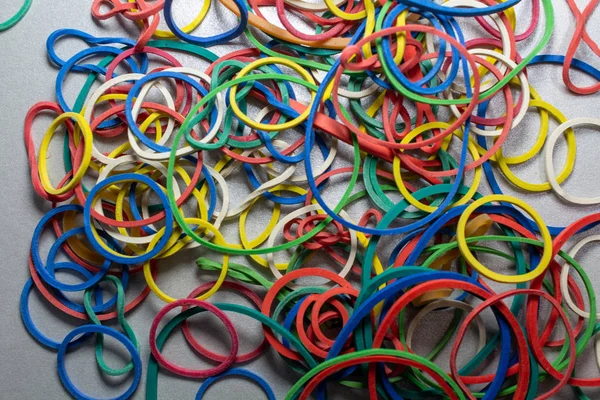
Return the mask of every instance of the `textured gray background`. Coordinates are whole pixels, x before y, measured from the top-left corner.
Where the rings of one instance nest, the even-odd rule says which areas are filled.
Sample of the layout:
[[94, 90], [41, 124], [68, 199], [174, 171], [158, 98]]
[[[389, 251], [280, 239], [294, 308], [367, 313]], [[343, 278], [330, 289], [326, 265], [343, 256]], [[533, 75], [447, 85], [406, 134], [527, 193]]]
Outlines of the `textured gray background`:
[[[113, 21], [98, 23], [90, 17], [88, 1], [68, 0], [49, 2], [36, 0], [26, 18], [14, 28], [0, 34], [0, 183], [2, 190], [0, 196], [0, 290], [5, 299], [0, 306], [2, 321], [0, 327], [1, 399], [60, 399], [68, 397], [56, 375], [56, 354], [38, 345], [23, 328], [18, 311], [18, 297], [28, 276], [27, 259], [31, 234], [37, 222], [50, 206], [38, 199], [31, 187], [22, 134], [24, 116], [30, 106], [40, 100], [54, 100], [54, 85], [57, 69], [46, 60], [45, 41], [49, 34], [58, 28], [77, 28], [98, 36], [120, 36], [134, 33], [128, 23]], [[569, 118], [600, 115], [599, 95], [580, 97], [570, 94], [562, 84], [559, 66], [536, 66], [529, 70], [530, 81], [543, 97], [557, 107]], [[577, 195], [600, 195], [600, 175], [598, 171], [598, 131], [577, 130], [577, 164], [573, 175], [564, 186]], [[75, 383], [89, 395], [113, 396], [123, 391], [130, 381], [111, 380], [98, 373], [92, 347], [88, 346], [68, 355], [67, 367]], [[161, 268], [159, 283], [170, 295], [183, 297], [203, 279], [193, 266], [193, 260], [204, 253], [197, 251], [168, 261], [170, 268]], [[561, 203], [552, 193], [534, 194], [517, 193], [501, 179], [502, 186], [510, 193], [517, 194], [535, 207], [549, 224], [565, 224], [597, 209], [593, 207], [574, 207]], [[270, 351], [244, 367], [262, 374], [269, 382], [280, 399], [297, 377]], [[31, 297], [32, 315], [39, 328], [58, 341], [79, 322], [58, 314], [35, 293]], [[575, 25], [565, 2], [559, 1], [554, 3], [557, 25], [549, 45], [543, 53], [564, 54]], [[163, 304], [151, 295], [144, 305], [127, 316], [141, 342], [141, 355], [145, 366], [148, 358], [147, 334], [151, 319]], [[263, 396], [258, 388], [237, 379], [230, 379], [211, 388], [205, 398], [258, 399]], [[505, 154], [519, 154], [534, 142], [538, 125], [536, 114], [531, 111], [520, 126], [514, 130], [505, 146]], [[159, 376], [159, 394], [161, 398], [193, 398], [199, 385], [197, 381], [180, 379], [162, 371]], [[168, 357], [190, 367], [208, 367], [193, 356], [177, 333], [165, 348]], [[241, 352], [253, 348], [262, 338], [254, 334], [260, 325], [248, 319], [232, 315], [243, 343]], [[201, 317], [205, 328], [196, 334], [215, 348], [227, 349], [227, 339], [220, 343], [222, 328], [210, 318]], [[439, 331], [432, 317], [423, 322], [415, 349], [423, 355]], [[542, 164], [537, 159], [515, 169], [518, 175], [534, 182], [543, 181]], [[231, 23], [231, 16], [227, 11], [217, 10], [204, 23], [200, 34], [221, 31], [224, 19]], [[580, 260], [592, 278], [600, 276], [597, 270], [598, 250], [592, 245], [581, 252]], [[200, 2], [179, 0], [176, 12], [182, 23], [200, 8]], [[119, 347], [108, 341], [107, 357], [113, 366], [122, 365], [127, 358]], [[81, 43], [69, 41], [58, 45], [59, 54], [65, 58], [83, 48]], [[577, 374], [584, 376], [597, 376], [598, 368], [589, 360], [585, 360]], [[18, 4], [4, 0], [0, 12], [0, 21], [17, 10]], [[41, 119], [33, 126], [38, 145], [48, 120]], [[68, 80], [66, 91], [71, 102], [80, 81]], [[212, 49], [220, 55], [244, 45], [240, 39], [233, 45]], [[587, 29], [593, 39], [600, 39], [600, 25], [591, 23]], [[591, 53], [582, 46], [577, 55], [597, 66]], [[226, 293], [219, 293], [213, 299], [247, 303]], [[555, 154], [558, 169], [564, 157], [564, 149], [560, 143]], [[196, 60], [182, 56], [183, 65], [202, 67]], [[337, 390], [340, 398], [358, 396], [357, 392]], [[523, 54], [536, 42], [534, 38], [518, 48]], [[134, 398], [143, 398], [145, 391], [143, 381]], [[572, 392], [566, 389], [561, 392], [561, 398], [572, 398]], [[590, 79], [576, 75], [575, 82], [589, 83]], [[530, 5], [519, 6], [523, 14], [528, 14]], [[258, 209], [255, 216], [257, 222], [266, 210]], [[439, 313], [436, 317], [437, 322], [448, 317]], [[597, 398], [598, 391], [590, 391], [589, 396]], [[473, 353], [466, 345], [465, 356]], [[525, 22], [521, 20], [519, 26], [522, 32]], [[61, 176], [58, 169], [52, 177]], [[135, 283], [131, 292], [137, 294]], [[468, 340], [475, 338], [470, 332]]]

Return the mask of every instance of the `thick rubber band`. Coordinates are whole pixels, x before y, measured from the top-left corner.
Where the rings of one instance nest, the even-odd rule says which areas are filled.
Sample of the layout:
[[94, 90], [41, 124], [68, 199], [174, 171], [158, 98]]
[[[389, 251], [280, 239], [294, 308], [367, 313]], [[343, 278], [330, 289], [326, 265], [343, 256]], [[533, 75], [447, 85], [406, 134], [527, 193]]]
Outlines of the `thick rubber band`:
[[[458, 247], [462, 255], [469, 264], [484, 276], [495, 281], [505, 283], [518, 283], [530, 281], [543, 274], [548, 266], [552, 256], [552, 238], [546, 226], [541, 218], [533, 208], [523, 201], [513, 197], [505, 195], [489, 195], [481, 198], [470, 204], [463, 212], [458, 222], [457, 229], [457, 239]], [[500, 201], [516, 205], [528, 213], [536, 223], [540, 230], [544, 244], [544, 249], [538, 265], [529, 272], [523, 275], [514, 276], [510, 276], [499, 274], [490, 270], [478, 261], [473, 255], [469, 249], [466, 241], [465, 230], [466, 224], [471, 214], [480, 206], [493, 201]]]
[[[220, 310], [211, 304], [200, 300], [190, 299], [181, 299], [167, 305], [161, 309], [155, 318], [150, 329], [149, 338], [150, 347], [152, 354], [161, 366], [178, 375], [193, 378], [206, 378], [217, 375], [227, 370], [233, 363], [237, 354], [239, 343], [237, 334], [232, 324], [226, 315]], [[180, 367], [164, 358], [158, 349], [156, 343], [156, 338], [158, 325], [166, 314], [172, 309], [183, 306], [193, 306], [200, 307], [213, 314], [223, 322], [231, 338], [231, 350], [229, 355], [219, 366], [204, 370], [193, 370], [186, 368]]]
[[196, 395], [195, 400], [201, 400], [209, 386], [213, 384], [218, 380], [228, 377], [235, 376], [240, 376], [250, 380], [258, 384], [264, 391], [267, 396], [268, 400], [275, 400], [276, 398], [273, 391], [267, 382], [259, 376], [245, 369], [233, 368], [219, 375], [206, 379], [200, 387]]
[[0, 32], [9, 29], [15, 25], [26, 15], [30, 8], [33, 0], [24, 0], [23, 4], [20, 9], [16, 12], [17, 13], [5, 21], [0, 23]]
[[84, 400], [93, 399], [92, 397], [88, 396], [75, 387], [68, 376], [65, 365], [65, 357], [67, 348], [75, 337], [83, 333], [96, 333], [110, 336], [121, 342], [128, 351], [132, 357], [132, 361], [134, 366], [134, 374], [132, 383], [126, 391], [119, 396], [112, 398], [115, 400], [124, 400], [129, 398], [136, 390], [141, 378], [142, 370], [142, 362], [135, 346], [126, 336], [115, 330], [101, 325], [82, 325], [72, 331], [66, 336], [58, 349], [57, 359], [58, 373], [63, 385], [72, 396], [78, 399]]

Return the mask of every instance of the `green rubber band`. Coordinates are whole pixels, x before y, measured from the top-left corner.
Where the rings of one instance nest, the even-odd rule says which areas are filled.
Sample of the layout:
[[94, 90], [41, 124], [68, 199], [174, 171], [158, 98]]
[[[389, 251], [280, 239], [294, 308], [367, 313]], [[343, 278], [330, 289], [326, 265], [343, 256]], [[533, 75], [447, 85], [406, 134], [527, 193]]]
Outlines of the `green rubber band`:
[[[121, 327], [133, 344], [139, 351], [139, 345], [135, 333], [125, 318], [125, 293], [120, 279], [112, 275], [106, 275], [100, 281], [109, 282], [113, 284], [117, 290], [117, 307], [116, 307], [118, 322]], [[99, 332], [96, 336], [95, 354], [98, 365], [103, 372], [111, 376], [120, 376], [125, 374], [132, 370], [134, 366], [132, 361], [120, 369], [114, 369], [108, 366], [105, 361], [103, 356], [104, 344], [104, 335]], [[93, 309], [92, 302], [92, 294], [96, 287], [92, 287], [85, 290], [84, 295], [84, 307], [91, 321], [97, 325], [102, 325]]]
[[443, 371], [440, 367], [423, 357], [407, 352], [389, 349], [370, 349], [356, 352], [335, 357], [320, 364], [312, 369], [298, 380], [289, 391], [285, 398], [287, 400], [293, 400], [297, 398], [303, 386], [311, 379], [320, 372], [341, 362], [359, 359], [368, 356], [386, 355], [419, 362], [432, 370], [440, 376], [454, 391], [459, 399], [466, 399], [465, 395], [453, 379]]
[[15, 25], [26, 15], [30, 8], [32, 4], [32, 0], [25, 0], [23, 4], [16, 14], [4, 22], [0, 23], [0, 32], [4, 31], [9, 29]]

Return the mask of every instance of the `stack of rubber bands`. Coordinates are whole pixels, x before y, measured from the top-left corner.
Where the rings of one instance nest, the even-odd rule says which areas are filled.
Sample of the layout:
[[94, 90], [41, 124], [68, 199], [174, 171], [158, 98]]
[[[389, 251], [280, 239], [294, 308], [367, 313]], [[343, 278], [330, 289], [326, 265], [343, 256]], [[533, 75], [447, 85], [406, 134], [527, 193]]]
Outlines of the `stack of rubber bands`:
[[[131, 386], [117, 399], [131, 398], [145, 373], [147, 399], [157, 399], [160, 370], [198, 381], [198, 400], [217, 379], [239, 375], [260, 386], [270, 400], [276, 397], [267, 377], [259, 377], [248, 362], [275, 351], [298, 377], [285, 399], [326, 398], [344, 385], [373, 399], [482, 398], [547, 399], [569, 386], [573, 397], [586, 399], [585, 388], [600, 386], [600, 373], [593, 379], [576, 372], [577, 362], [598, 336], [596, 300], [591, 282], [575, 256], [582, 247], [600, 238], [587, 232], [600, 222], [600, 213], [591, 214], [564, 227], [546, 225], [534, 207], [501, 191], [499, 178], [524, 191], [556, 196], [572, 206], [600, 204], [600, 197], [575, 197], [561, 186], [572, 173], [576, 160], [575, 127], [600, 127], [600, 118], [569, 119], [531, 86], [527, 77], [542, 63], [560, 64], [567, 89], [581, 95], [597, 93], [600, 83], [582, 88], [570, 80], [574, 69], [600, 81], [600, 71], [573, 56], [583, 41], [599, 57], [600, 49], [586, 31], [586, 23], [599, 0], [593, 0], [581, 11], [573, 0], [567, 0], [577, 21], [567, 55], [542, 54], [555, 27], [552, 0], [530, 0], [531, 13], [516, 16], [517, 0], [450, 0], [440, 3], [428, 0], [367, 1], [347, 0], [234, 0], [204, 1], [199, 15], [188, 25], [180, 28], [173, 17], [174, 0], [93, 0], [92, 15], [98, 20], [117, 18], [139, 30], [139, 38], [98, 37], [73, 29], [57, 30], [47, 40], [47, 53], [58, 70], [55, 101], [42, 101], [31, 108], [25, 119], [24, 135], [35, 193], [53, 205], [34, 230], [29, 258], [30, 276], [21, 295], [21, 314], [26, 329], [40, 344], [56, 351], [58, 372], [62, 384], [74, 398], [89, 399], [66, 374], [65, 357], [83, 343], [95, 339], [97, 365], [105, 375], [128, 377]], [[36, 290], [57, 310], [82, 322], [58, 342], [37, 328], [29, 309], [30, 292]], [[157, 276], [177, 253], [206, 278], [185, 298], [175, 298], [157, 286]], [[144, 372], [137, 335], [127, 322], [127, 315], [150, 296], [156, 296], [166, 304], [148, 325], [151, 357]], [[229, 354], [213, 352], [193, 334], [188, 319], [204, 311], [219, 318], [229, 335]], [[161, 353], [168, 338], [180, 328], [195, 355], [216, 365], [208, 369], [185, 369]], [[503, 145], [531, 111], [539, 114], [539, 131], [532, 147], [515, 156], [504, 156]], [[421, 322], [430, 313], [453, 312], [450, 324], [437, 324], [440, 339], [428, 354], [412, 349]], [[239, 336], [231, 320], [237, 314], [259, 321], [264, 342], [242, 355]], [[235, 26], [208, 38], [197, 33], [211, 7], [225, 7], [238, 18]], [[115, 370], [102, 356], [105, 335], [122, 343], [132, 357], [126, 366]], [[513, 169], [539, 156], [546, 171], [537, 184], [523, 181]], [[62, 160], [67, 174], [59, 181], [52, 178], [51, 164], [62, 156], [50, 151], [52, 140], [64, 136]], [[475, 355], [467, 363], [457, 362], [471, 325], [478, 335]], [[80, 41], [86, 48], [64, 60], [54, 52], [58, 41]], [[248, 299], [254, 307], [212, 301], [212, 296], [223, 289]], [[74, 102], [62, 93], [70, 75], [85, 77]], [[554, 169], [553, 150], [561, 139], [569, 149], [561, 172]], [[141, 293], [125, 297], [135, 273], [147, 283]], [[54, 116], [44, 135], [32, 127], [40, 115]], [[261, 227], [249, 222], [259, 208], [271, 211]], [[233, 42], [240, 48], [221, 56], [210, 50]], [[518, 19], [531, 18], [523, 33], [515, 32]], [[56, 273], [76, 276], [77, 283], [64, 283]], [[236, 227], [240, 237], [223, 234], [225, 225]], [[519, 54], [519, 43], [531, 43], [531, 52]], [[479, 187], [485, 180], [493, 192], [483, 196]], [[53, 239], [49, 252], [41, 249], [48, 237]], [[179, 61], [196, 58], [193, 69]], [[73, 300], [74, 292], [83, 295], [83, 304]], [[117, 329], [102, 324], [116, 319]], [[437, 358], [450, 351], [448, 363]], [[157, 29], [163, 18], [168, 30]], [[511, 270], [499, 271], [503, 262]]]

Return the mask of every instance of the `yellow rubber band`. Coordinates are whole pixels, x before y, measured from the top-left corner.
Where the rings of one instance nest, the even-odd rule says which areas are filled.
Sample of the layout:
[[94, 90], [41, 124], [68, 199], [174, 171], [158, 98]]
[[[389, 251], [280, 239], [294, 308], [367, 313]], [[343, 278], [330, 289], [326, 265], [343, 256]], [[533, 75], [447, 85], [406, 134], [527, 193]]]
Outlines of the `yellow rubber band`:
[[[546, 225], [539, 214], [529, 205], [525, 202], [512, 196], [495, 194], [483, 197], [475, 201], [466, 208], [459, 220], [457, 226], [456, 238], [460, 252], [466, 261], [482, 275], [485, 277], [500, 283], [522, 283], [530, 281], [543, 274], [544, 274], [552, 258], [552, 248], [553, 250], [552, 238]], [[504, 202], [512, 204], [520, 208], [530, 215], [538, 227], [543, 244], [543, 249], [542, 256], [537, 266], [529, 272], [522, 275], [505, 275], [497, 273], [489, 269], [476, 259], [470, 250], [466, 241], [466, 225], [471, 214], [479, 207], [485, 204], [493, 201]]]
[[[243, 113], [239, 107], [236, 100], [237, 89], [237, 85], [230, 87], [230, 102], [231, 108], [238, 119], [248, 126], [256, 129], [268, 132], [291, 129], [297, 126], [303, 122], [308, 118], [315, 97], [315, 93], [311, 91], [311, 100], [305, 111], [293, 120], [278, 124], [265, 124], [254, 121]], [[253, 70], [265, 65], [274, 64], [278, 64], [286, 66], [292, 69], [304, 78], [304, 80], [312, 84], [316, 84], [311, 74], [297, 63], [289, 60], [277, 57], [267, 57], [255, 61], [249, 64], [240, 71], [236, 77], [241, 78], [247, 75]], [[284, 80], [286, 75], [281, 75]]]
[[[431, 213], [438, 209], [437, 208], [423, 203], [415, 198], [406, 187], [402, 178], [401, 163], [400, 158], [396, 156], [393, 161], [393, 174], [396, 185], [406, 201], [420, 210]], [[429, 122], [419, 126], [410, 132], [402, 139], [401, 143], [407, 143], [415, 137], [431, 129], [445, 129], [451, 125], [446, 122], [436, 121], [438, 122]], [[474, 177], [469, 189], [465, 195], [455, 203], [453, 203], [451, 207], [462, 205], [471, 200], [477, 191], [482, 177], [482, 171], [480, 167], [474, 169]], [[469, 138], [468, 148], [475, 162], [479, 158], [479, 154], [471, 138]], [[462, 135], [456, 135], [454, 136], [462, 137]]]
[[[539, 183], [530, 183], [521, 179], [514, 174], [509, 167], [507, 160], [502, 153], [501, 147], [496, 153], [496, 160], [500, 168], [506, 179], [516, 186], [531, 192], [540, 192], [553, 190], [549, 182]], [[567, 129], [564, 134], [567, 144], [567, 156], [565, 164], [561, 172], [557, 176], [557, 181], [560, 183], [564, 182], [570, 175], [574, 169], [576, 154], [576, 142], [575, 135], [572, 129]], [[548, 124], [540, 128], [540, 133], [535, 145], [526, 153], [521, 156], [515, 157], [511, 157], [511, 161], [524, 159], [528, 160], [530, 155], [538, 154], [542, 148], [547, 136], [548, 130]], [[559, 125], [567, 121], [567, 119], [559, 110], [548, 103], [541, 100], [531, 100], [529, 105], [547, 111], [557, 121]]]
[[354, 21], [364, 19], [367, 15], [366, 7], [367, 7], [366, 3], [372, 0], [367, 0], [365, 3], [365, 10], [361, 11], [357, 13], [348, 13], [342, 10], [331, 0], [324, 0], [324, 1], [328, 8], [331, 13], [337, 17], [350, 21]]
[[[170, 303], [179, 300], [164, 293], [157, 285], [152, 276], [152, 274], [149, 261], [144, 263], [143, 269], [144, 277], [149, 288], [157, 297], [167, 303]], [[221, 271], [214, 285], [210, 290], [195, 298], [201, 300], [205, 300], [209, 298], [218, 291], [227, 276], [229, 261], [229, 255], [224, 252], [222, 267]], [[186, 218], [185, 221], [189, 224], [196, 224], [200, 227], [208, 230], [214, 235], [214, 239], [216, 243], [221, 245], [225, 243], [224, 237], [219, 230], [207, 221], [197, 218]], [[155, 236], [148, 246], [150, 252], [160, 239], [164, 233], [165, 229], [164, 226]], [[177, 228], [172, 236], [176, 235], [179, 236], [181, 232]]]
[[[52, 195], [61, 195], [70, 191], [80, 182], [88, 169], [91, 161], [92, 153], [92, 141], [93, 139], [91, 129], [88, 123], [81, 114], [71, 112], [67, 112], [58, 116], [50, 125], [41, 143], [38, 158], [38, 172], [40, 177], [40, 181], [45, 191]], [[50, 180], [47, 167], [48, 149], [50, 143], [57, 129], [67, 119], [73, 119], [79, 129], [75, 129], [74, 136], [74, 141], [77, 146], [79, 139], [79, 134], [82, 133], [84, 149], [79, 167], [68, 182], [60, 188], [54, 188]]]

